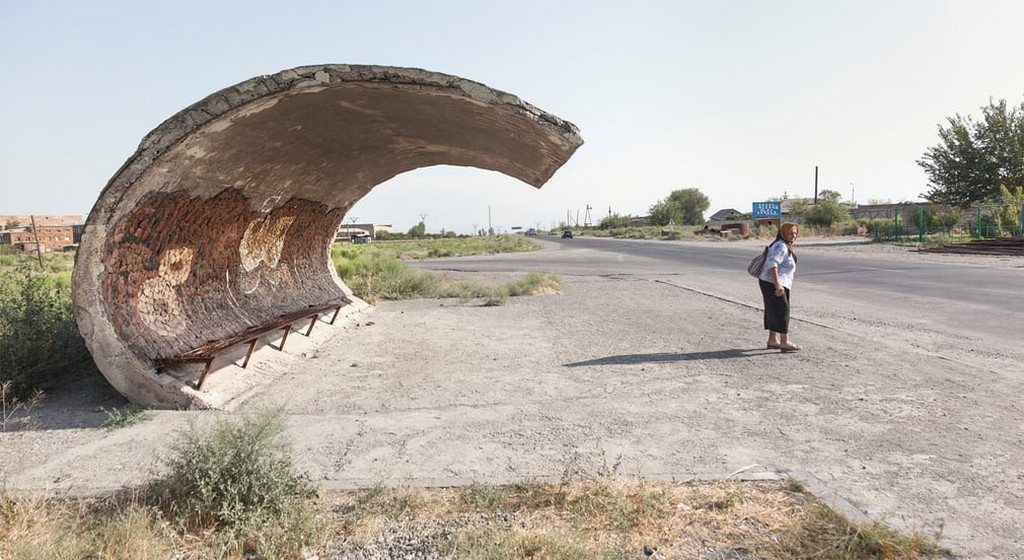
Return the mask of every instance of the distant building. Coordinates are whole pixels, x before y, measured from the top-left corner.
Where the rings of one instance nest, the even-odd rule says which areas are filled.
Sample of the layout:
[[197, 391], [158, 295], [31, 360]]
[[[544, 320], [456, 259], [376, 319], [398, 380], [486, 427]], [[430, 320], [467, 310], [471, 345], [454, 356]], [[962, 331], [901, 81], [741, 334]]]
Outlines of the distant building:
[[35, 230], [31, 225], [31, 220], [27, 225], [0, 231], [0, 244], [11, 244], [15, 250], [29, 252], [37, 251], [37, 244], [39, 251], [44, 252], [71, 250], [76, 246], [75, 237], [75, 228], [72, 224], [45, 222], [36, 217], [36, 225]]
[[735, 209], [727, 208], [717, 211], [708, 218], [708, 222], [720, 222], [728, 220], [733, 220], [735, 216], [741, 216], [743, 213]]
[[855, 206], [849, 209], [850, 217], [854, 219], [894, 219], [898, 214], [904, 219], [910, 218], [915, 219], [919, 208], [923, 208], [928, 210], [945, 211], [949, 206], [934, 205], [932, 202], [917, 202], [913, 203], [897, 203]]
[[392, 232], [392, 224], [380, 224], [364, 223], [362, 224], [342, 224], [338, 229], [336, 233], [335, 239], [349, 239], [357, 237], [364, 237], [377, 238], [378, 234]]

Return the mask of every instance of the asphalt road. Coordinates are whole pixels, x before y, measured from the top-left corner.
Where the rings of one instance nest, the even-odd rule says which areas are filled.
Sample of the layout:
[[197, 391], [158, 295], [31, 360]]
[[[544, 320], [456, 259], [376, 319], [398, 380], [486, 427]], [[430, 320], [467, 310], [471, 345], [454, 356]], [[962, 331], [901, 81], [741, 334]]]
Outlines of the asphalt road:
[[[894, 315], [908, 316], [971, 336], [984, 337], [994, 344], [1017, 344], [1016, 327], [1024, 318], [1024, 268], [990, 268], [959, 264], [955, 260], [931, 262], [908, 258], [903, 260], [817, 253], [814, 249], [851, 242], [811, 240], [803, 252], [799, 240], [796, 249], [800, 258], [795, 289], [795, 306], [808, 293], [818, 296], [822, 305], [844, 310], [864, 301], [882, 305]], [[583, 237], [564, 239], [552, 236], [535, 238], [552, 250], [511, 256], [464, 257], [420, 262], [414, 265], [425, 269], [473, 272], [512, 272], [533, 270], [565, 275], [596, 276], [651, 276], [668, 275], [684, 280], [685, 286], [733, 300], [759, 305], [757, 293], [745, 271], [746, 265], [759, 248], [746, 242], [660, 242]]]

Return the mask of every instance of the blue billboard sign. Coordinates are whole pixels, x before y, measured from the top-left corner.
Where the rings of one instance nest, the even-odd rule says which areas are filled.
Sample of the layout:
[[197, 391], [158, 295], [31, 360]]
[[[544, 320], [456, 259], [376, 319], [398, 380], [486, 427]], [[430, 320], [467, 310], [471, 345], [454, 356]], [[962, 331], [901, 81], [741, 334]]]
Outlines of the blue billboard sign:
[[753, 203], [752, 218], [781, 217], [781, 201], [770, 201], [766, 202], [757, 202]]

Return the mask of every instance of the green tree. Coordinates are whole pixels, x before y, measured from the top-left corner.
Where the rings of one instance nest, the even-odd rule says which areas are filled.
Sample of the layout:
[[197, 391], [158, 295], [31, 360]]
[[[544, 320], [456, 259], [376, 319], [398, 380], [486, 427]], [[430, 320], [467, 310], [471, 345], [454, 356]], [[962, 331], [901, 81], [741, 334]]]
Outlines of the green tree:
[[603, 230], [621, 228], [627, 227], [630, 221], [634, 219], [633, 216], [628, 214], [623, 216], [616, 213], [605, 217], [603, 217], [598, 227]]
[[8, 230], [16, 228], [20, 226], [20, 222], [15, 219], [11, 219], [13, 220], [9, 220], [4, 224], [3, 228], [4, 230]]
[[1024, 189], [1017, 187], [1011, 191], [1006, 186], [1000, 185], [1000, 206], [997, 212], [996, 219], [996, 224], [1001, 229], [1006, 229], [1013, 233], [1020, 233], [1022, 207], [1024, 209]]
[[91, 357], [79, 332], [72, 311], [70, 275], [66, 274], [58, 275], [37, 273], [27, 268], [20, 268], [0, 276], [0, 382], [11, 382], [16, 396], [23, 397], [35, 389], [48, 390], [77, 377], [84, 377], [95, 372]]
[[650, 207], [651, 218], [655, 225], [667, 225], [671, 219], [680, 224], [688, 224], [695, 225], [704, 223], [703, 212], [707, 210], [710, 204], [709, 200], [699, 189], [693, 188], [674, 190], [669, 196]]
[[824, 190], [819, 195], [819, 202], [807, 209], [804, 215], [805, 224], [818, 226], [829, 227], [835, 224], [844, 222], [849, 219], [849, 214], [845, 206], [838, 202], [838, 195], [834, 199], [826, 194], [834, 191]]
[[425, 224], [422, 220], [419, 223], [411, 227], [408, 231], [407, 235], [414, 238], [420, 238], [425, 237]]
[[954, 207], [949, 208], [936, 214], [934, 223], [936, 227], [949, 228], [956, 226], [964, 218], [961, 210]]
[[982, 117], [979, 122], [968, 116], [957, 115], [947, 119], [949, 126], [939, 128], [940, 144], [927, 149], [918, 163], [925, 171], [930, 183], [930, 190], [925, 196], [929, 201], [967, 207], [972, 203], [999, 196], [1001, 184], [1011, 191], [1024, 185], [1024, 103], [1017, 107], [1008, 107], [1005, 99], [995, 102], [990, 99], [988, 107], [982, 107]]
[[824, 201], [839, 203], [841, 200], [842, 195], [837, 191], [828, 189], [824, 189], [818, 193], [819, 202]]
[[789, 214], [795, 216], [803, 216], [807, 212], [808, 206], [806, 200], [802, 199], [795, 199], [791, 204], [789, 210]]

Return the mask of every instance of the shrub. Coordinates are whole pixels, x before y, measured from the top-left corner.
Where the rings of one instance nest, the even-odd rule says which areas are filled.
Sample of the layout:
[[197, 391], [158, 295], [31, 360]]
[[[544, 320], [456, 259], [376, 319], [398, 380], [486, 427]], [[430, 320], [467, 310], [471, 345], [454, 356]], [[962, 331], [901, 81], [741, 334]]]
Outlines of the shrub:
[[228, 527], [250, 533], [293, 515], [293, 507], [298, 499], [312, 493], [307, 478], [296, 473], [287, 446], [278, 440], [284, 424], [284, 417], [280, 408], [245, 415], [236, 423], [225, 421], [218, 422], [209, 431], [201, 431], [191, 423], [171, 447], [174, 454], [168, 462], [170, 475], [160, 485], [166, 498], [165, 505], [172, 517], [185, 527]]
[[50, 389], [74, 378], [96, 373], [96, 368], [80, 335], [72, 311], [70, 273], [48, 274], [33, 272], [28, 268], [21, 268], [0, 276], [0, 381], [12, 381], [14, 395], [24, 396], [37, 389]]
[[624, 239], [657, 239], [661, 237], [661, 227], [657, 226], [648, 226], [646, 227], [629, 227], [615, 228], [604, 230], [590, 230], [587, 233], [596, 237], [610, 237]]
[[836, 223], [840, 223], [845, 221], [850, 217], [845, 207], [837, 202], [827, 200], [823, 200], [806, 211], [804, 216], [804, 220], [807, 225], [815, 225], [829, 227]]
[[[504, 303], [510, 295], [518, 295], [530, 289], [512, 285], [495, 287], [481, 284], [455, 283], [431, 273], [406, 266], [401, 259], [414, 259], [529, 251], [540, 247], [534, 242], [519, 235], [502, 235], [500, 236], [391, 242], [345, 247], [337, 244], [332, 247], [331, 253], [338, 274], [355, 295], [370, 303], [383, 299], [388, 300], [453, 297], [465, 300], [477, 297], [486, 297], [498, 304]], [[545, 279], [531, 278], [525, 281], [541, 284]], [[543, 291], [557, 291], [558, 281], [554, 278], [555, 289]]]
[[868, 234], [874, 234], [877, 229], [882, 228], [891, 227], [893, 223], [893, 219], [880, 219], [860, 218], [855, 221], [860, 227], [864, 227]]
[[623, 216], [616, 213], [602, 218], [599, 227], [601, 230], [616, 229], [623, 229], [629, 227], [630, 222], [635, 219], [633, 216], [628, 214]]
[[[769, 238], [773, 239], [777, 237], [778, 233], [778, 227], [774, 224], [767, 224], [762, 226], [761, 226], [754, 230], [753, 236], [757, 238]], [[800, 233], [802, 235], [807, 235], [807, 233], [802, 225]]]
[[963, 219], [963, 213], [959, 208], [951, 207], [937, 214], [935, 220], [935, 226], [942, 228], [951, 228], [959, 224]]
[[432, 274], [410, 268], [391, 256], [379, 251], [369, 251], [352, 260], [340, 260], [336, 266], [339, 275], [358, 297], [372, 303], [380, 299], [398, 300], [432, 296], [436, 291], [438, 279]]

